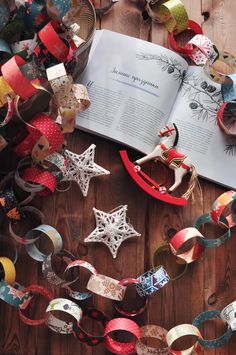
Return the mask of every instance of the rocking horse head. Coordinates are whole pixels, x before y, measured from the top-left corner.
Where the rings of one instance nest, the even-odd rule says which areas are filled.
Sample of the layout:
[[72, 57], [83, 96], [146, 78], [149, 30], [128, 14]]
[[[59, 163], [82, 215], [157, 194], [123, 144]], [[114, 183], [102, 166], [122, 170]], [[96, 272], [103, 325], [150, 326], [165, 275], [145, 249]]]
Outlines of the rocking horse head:
[[161, 129], [158, 134], [160, 138], [169, 137], [170, 137], [172, 142], [172, 146], [176, 146], [178, 142], [179, 137], [179, 133], [177, 127], [174, 123], [169, 123]]

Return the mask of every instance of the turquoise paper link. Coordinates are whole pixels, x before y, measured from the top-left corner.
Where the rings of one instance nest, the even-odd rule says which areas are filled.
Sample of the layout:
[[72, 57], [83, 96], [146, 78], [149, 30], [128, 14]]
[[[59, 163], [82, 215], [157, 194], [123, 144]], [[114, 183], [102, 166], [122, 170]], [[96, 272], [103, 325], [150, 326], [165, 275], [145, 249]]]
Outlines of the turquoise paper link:
[[0, 20], [1, 18], [0, 25], [0, 31], [4, 28], [8, 21], [9, 21], [10, 13], [9, 7], [7, 1], [3, 0], [0, 0]]
[[221, 90], [224, 101], [231, 101], [236, 99], [236, 73], [229, 75], [226, 76], [226, 83], [223, 83], [221, 86]]
[[[216, 339], [210, 340], [200, 339], [199, 337], [199, 344], [206, 348], [214, 348], [222, 346], [229, 341], [229, 340], [233, 333], [230, 327], [228, 327], [228, 328], [224, 334], [220, 337]], [[199, 314], [194, 320], [192, 324], [197, 327], [201, 324], [208, 320], [213, 318], [217, 318], [221, 319], [220, 315], [220, 311], [216, 310], [212, 311], [206, 311]]]
[[13, 286], [8, 285], [5, 281], [1, 281], [0, 284], [0, 299], [1, 299], [10, 305], [16, 307], [16, 308], [20, 307], [20, 308], [24, 309], [24, 306], [28, 304], [28, 303], [32, 297], [32, 294], [29, 292], [23, 293], [22, 291], [23, 287], [17, 283], [14, 283]]
[[53, 0], [53, 4], [57, 10], [61, 18], [63, 18], [70, 9], [71, 7], [71, 1], [69, 0]]
[[[209, 238], [199, 238], [199, 244], [207, 248], [211, 248], [218, 247], [224, 243], [229, 239], [230, 239], [231, 233], [230, 228], [227, 228], [227, 230], [223, 235], [218, 238], [214, 239]], [[206, 223], [210, 223], [208, 222], [214, 223], [209, 213], [205, 214], [204, 214], [197, 219], [194, 224], [193, 227], [199, 230], [201, 226], [205, 224]], [[223, 216], [221, 216], [220, 219], [223, 223], [229, 226], [227, 219]]]
[[5, 53], [11, 54], [11, 50], [8, 44], [4, 39], [0, 39], [0, 52]]

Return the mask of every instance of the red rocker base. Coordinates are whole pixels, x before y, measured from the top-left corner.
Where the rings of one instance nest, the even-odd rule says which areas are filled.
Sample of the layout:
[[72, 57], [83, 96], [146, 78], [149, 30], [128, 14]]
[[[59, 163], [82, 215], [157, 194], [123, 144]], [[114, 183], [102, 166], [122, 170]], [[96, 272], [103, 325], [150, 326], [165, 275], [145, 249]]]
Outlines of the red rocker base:
[[119, 152], [124, 166], [131, 177], [136, 183], [139, 187], [140, 187], [147, 193], [151, 196], [155, 198], [170, 204], [182, 206], [186, 205], [188, 201], [187, 199], [180, 197], [174, 197], [167, 193], [165, 187], [163, 187], [159, 185], [152, 179], [146, 174], [143, 172], [139, 166], [134, 164], [130, 161], [127, 153], [126, 150], [122, 150]]

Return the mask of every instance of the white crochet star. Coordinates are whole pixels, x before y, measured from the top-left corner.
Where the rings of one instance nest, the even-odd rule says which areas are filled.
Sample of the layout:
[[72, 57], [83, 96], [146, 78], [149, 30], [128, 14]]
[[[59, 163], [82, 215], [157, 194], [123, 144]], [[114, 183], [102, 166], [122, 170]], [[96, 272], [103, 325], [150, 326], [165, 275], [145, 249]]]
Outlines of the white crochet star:
[[88, 193], [89, 186], [91, 178], [102, 175], [107, 175], [111, 173], [109, 171], [94, 163], [95, 151], [96, 145], [92, 144], [89, 148], [79, 155], [72, 152], [68, 150], [65, 150], [65, 157], [68, 161], [68, 166], [65, 172], [64, 172], [62, 181], [76, 181], [80, 188], [84, 197], [86, 197]]
[[128, 207], [127, 205], [123, 205], [118, 207], [114, 210], [108, 213], [93, 208], [96, 221], [96, 227], [92, 233], [87, 237], [85, 238], [84, 242], [101, 242], [107, 245], [113, 257], [116, 258], [118, 250], [123, 241], [127, 239], [132, 237], [136, 237], [141, 235], [136, 231], [130, 223], [127, 223], [127, 219], [126, 214]]

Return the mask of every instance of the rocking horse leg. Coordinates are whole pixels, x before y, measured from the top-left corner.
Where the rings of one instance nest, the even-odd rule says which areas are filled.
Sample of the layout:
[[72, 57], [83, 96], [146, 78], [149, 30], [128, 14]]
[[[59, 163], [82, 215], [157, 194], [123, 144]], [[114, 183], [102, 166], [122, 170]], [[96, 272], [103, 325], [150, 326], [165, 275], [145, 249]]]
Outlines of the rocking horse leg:
[[169, 189], [170, 192], [172, 192], [181, 184], [183, 176], [188, 172], [184, 169], [180, 167], [175, 170], [174, 169], [175, 177], [175, 182]]
[[142, 158], [135, 161], [134, 163], [140, 165], [144, 164], [144, 163], [149, 161], [152, 160], [157, 159], [161, 154], [161, 149], [159, 145], [152, 151], [152, 152]]

